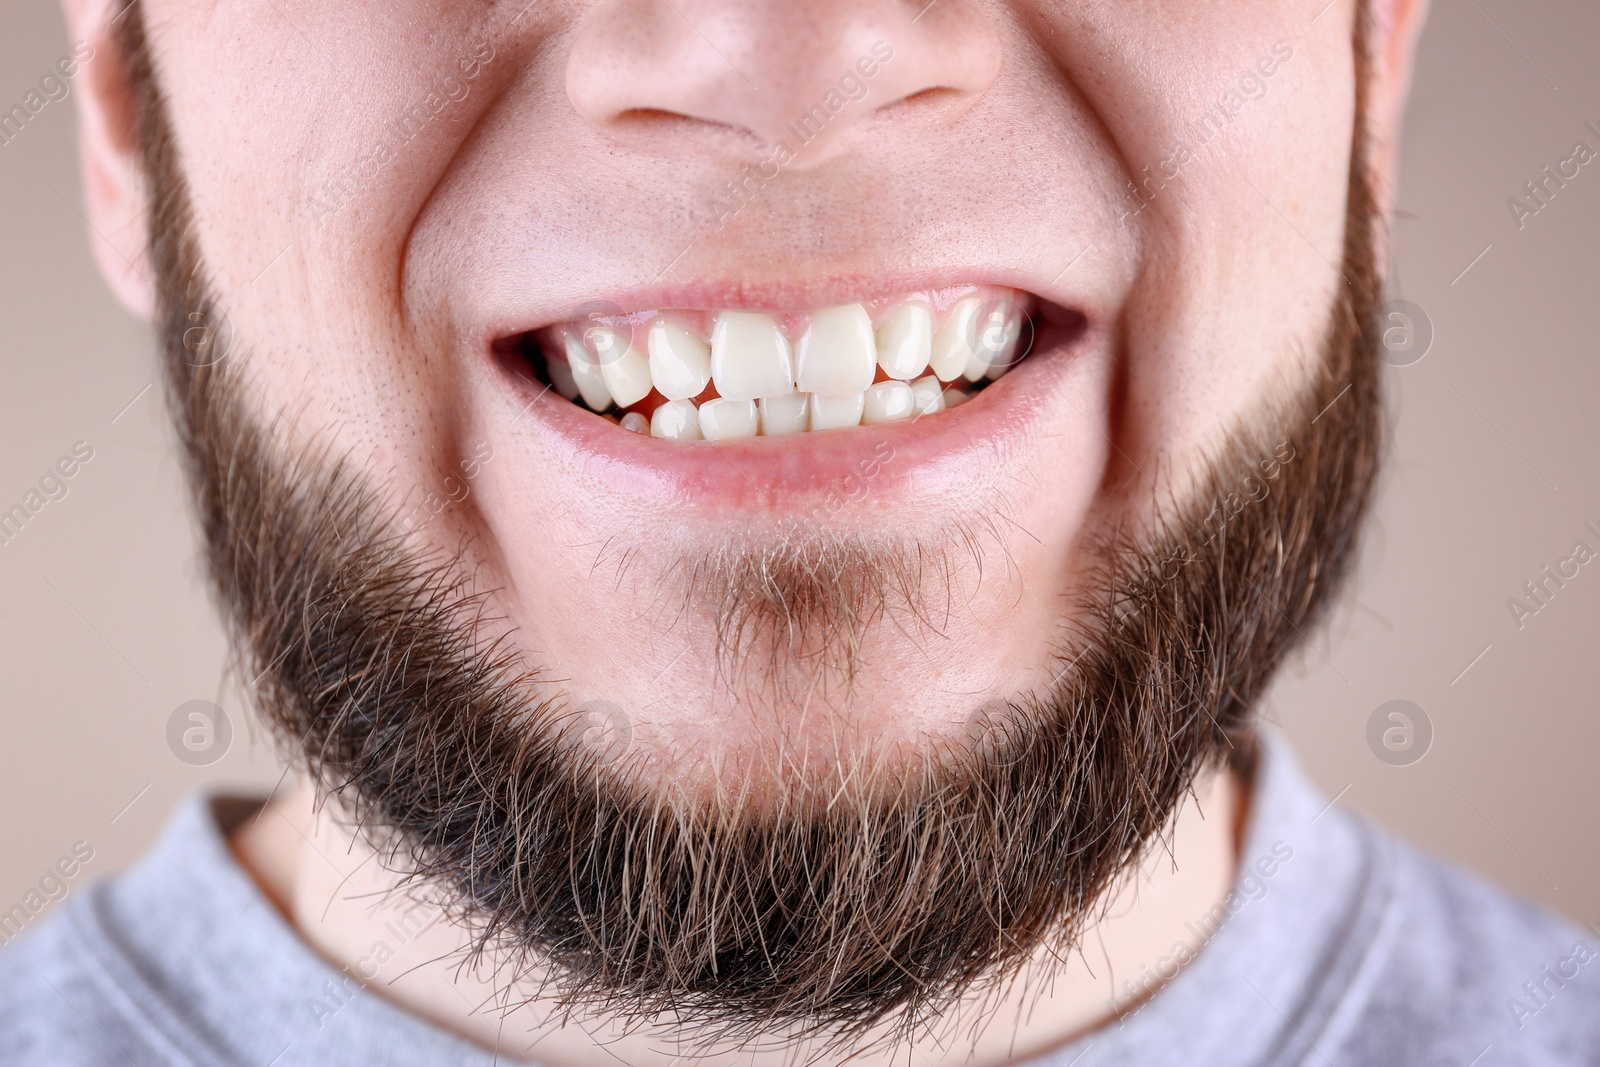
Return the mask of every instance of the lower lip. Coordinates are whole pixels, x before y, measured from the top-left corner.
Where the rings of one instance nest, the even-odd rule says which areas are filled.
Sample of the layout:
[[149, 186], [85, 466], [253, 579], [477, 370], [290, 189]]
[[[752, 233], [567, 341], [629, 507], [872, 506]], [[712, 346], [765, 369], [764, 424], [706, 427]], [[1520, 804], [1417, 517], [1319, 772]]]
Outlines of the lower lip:
[[501, 375], [511, 384], [524, 426], [530, 426], [552, 458], [626, 494], [657, 498], [669, 505], [786, 513], [820, 503], [841, 492], [858, 494], [867, 481], [875, 500], [961, 486], [997, 468], [1030, 438], [1039, 422], [1050, 415], [1048, 398], [1072, 362], [1072, 354], [1086, 340], [1080, 334], [1051, 337], [1043, 330], [1035, 349], [1008, 374], [992, 382], [959, 407], [918, 418], [846, 429], [719, 441], [674, 441], [628, 431], [564, 398], [533, 377], [523, 364], [500, 361]]

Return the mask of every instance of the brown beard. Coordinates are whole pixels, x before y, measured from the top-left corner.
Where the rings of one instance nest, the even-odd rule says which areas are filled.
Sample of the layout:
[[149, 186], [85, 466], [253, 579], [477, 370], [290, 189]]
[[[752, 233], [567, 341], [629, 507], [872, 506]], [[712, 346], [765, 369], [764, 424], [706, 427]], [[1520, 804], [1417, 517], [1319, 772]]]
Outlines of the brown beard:
[[808, 515], [763, 532], [759, 539], [740, 537], [683, 556], [661, 575], [662, 599], [674, 599], [711, 623], [719, 679], [747, 705], [778, 710], [775, 719], [793, 722], [792, 708], [826, 702], [828, 693], [851, 690], [864, 659], [863, 642], [876, 629], [937, 634], [950, 622], [960, 560], [982, 567], [982, 539], [999, 537], [992, 524], [957, 523], [935, 541], [841, 532]]
[[[981, 736], [912, 761], [892, 775], [859, 775], [829, 804], [813, 803], [800, 787], [758, 807], [712, 797], [691, 804], [642, 787], [562, 731], [562, 696], [537, 679], [511, 644], [480, 639], [489, 593], [473, 589], [458, 559], [420, 551], [402, 535], [393, 510], [350, 461], [316, 455], [255, 418], [228, 361], [197, 357], [193, 325], [224, 321], [200, 258], [181, 168], [137, 14], [124, 22], [151, 191], [152, 258], [159, 275], [167, 381], [214, 582], [262, 714], [321, 789], [339, 793], [390, 863], [473, 931], [476, 949], [569, 1007], [602, 1010], [628, 1022], [666, 1014], [681, 1025], [736, 1039], [778, 1029], [844, 1039], [882, 1024], [909, 1036], [963, 995], [1004, 983], [1044, 946], [1063, 955], [1099, 917], [1095, 906], [1167, 826], [1198, 773], [1249, 744], [1251, 710], [1277, 667], [1318, 619], [1348, 568], [1375, 471], [1379, 444], [1374, 221], [1364, 159], [1365, 18], [1357, 19], [1357, 144], [1350, 165], [1342, 285], [1330, 313], [1319, 370], [1294, 402], [1238, 428], [1195, 496], [1154, 535], [1099, 544], [1093, 597], [1079, 607], [1060, 679], [1044, 694], [1022, 694], [979, 717]], [[790, 557], [778, 601], [823, 621], [839, 604]]]

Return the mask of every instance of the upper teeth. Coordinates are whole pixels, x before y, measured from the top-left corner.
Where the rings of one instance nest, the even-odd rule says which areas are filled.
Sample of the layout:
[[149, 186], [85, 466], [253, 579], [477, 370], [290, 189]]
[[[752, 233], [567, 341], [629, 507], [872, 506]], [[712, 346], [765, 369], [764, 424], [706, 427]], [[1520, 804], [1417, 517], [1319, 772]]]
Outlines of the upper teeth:
[[878, 358], [871, 319], [859, 303], [816, 312], [798, 344], [798, 389], [814, 394], [839, 395], [863, 392], [873, 383]]
[[928, 366], [932, 351], [932, 321], [930, 312], [924, 305], [907, 303], [894, 308], [876, 334], [878, 361], [887, 375], [894, 379], [907, 380], [918, 377]]
[[[934, 299], [921, 293], [880, 307], [877, 317], [859, 302], [811, 313], [793, 346], [776, 316], [745, 311], [652, 314], [633, 318], [649, 320], [644, 329], [615, 322], [570, 324], [546, 331], [545, 361], [551, 385], [568, 400], [579, 399], [594, 411], [641, 406], [625, 415], [626, 428], [664, 438], [717, 440], [895, 421], [941, 411], [967, 399], [966, 386], [1001, 376], [1014, 361], [1026, 316], [1019, 293], [1000, 297], [965, 296], [952, 304], [935, 329]], [[709, 336], [692, 327], [710, 322]]]
[[600, 362], [603, 380], [614, 402], [620, 407], [628, 407], [647, 397], [653, 387], [652, 373], [646, 356], [631, 344], [625, 335], [601, 327], [593, 331], [592, 336]]
[[711, 337], [711, 373], [719, 395], [728, 400], [754, 401], [766, 396], [780, 395], [794, 391], [795, 381], [790, 345], [775, 320], [767, 315], [744, 312], [723, 312], [718, 316]]
[[671, 322], [659, 321], [651, 326], [648, 336], [649, 374], [657, 390], [670, 400], [691, 399], [700, 395], [705, 389], [711, 377], [711, 350], [709, 345], [687, 330]]

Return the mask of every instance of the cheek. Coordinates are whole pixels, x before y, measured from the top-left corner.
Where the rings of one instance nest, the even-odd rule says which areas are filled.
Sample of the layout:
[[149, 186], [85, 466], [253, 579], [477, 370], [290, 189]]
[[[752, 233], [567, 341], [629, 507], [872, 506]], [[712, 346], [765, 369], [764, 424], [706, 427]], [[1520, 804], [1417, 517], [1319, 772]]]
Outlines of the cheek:
[[[449, 101], [439, 88], [479, 43], [467, 8], [404, 0], [379, 12], [367, 3], [324, 5], [292, 0], [278, 5], [220, 5], [203, 21], [181, 4], [147, 17], [153, 55], [172, 58], [159, 73], [170, 100], [169, 119], [181, 156], [194, 162], [185, 173], [207, 268], [263, 391], [263, 407], [302, 411], [309, 427], [338, 423], [380, 441], [410, 442], [430, 426], [412, 397], [445, 395], [429, 404], [448, 409], [447, 367], [422, 355], [438, 346], [420, 340], [404, 320], [395, 285], [409, 228], [426, 196], [440, 183], [487, 92]], [[420, 105], [429, 119], [420, 129], [405, 125]], [[437, 116], [426, 107], [430, 95], [447, 101]], [[353, 40], [363, 46], [338, 51], [332, 43]]]
[[[1218, 50], [1235, 61], [1187, 71], [1183, 83], [1190, 87], [1160, 118], [1163, 139], [1194, 148], [1195, 159], [1151, 201], [1136, 222], [1147, 264], [1146, 284], [1129, 306], [1129, 404], [1144, 415], [1136, 445], [1147, 457], [1161, 451], [1181, 458], [1211, 450], [1234, 425], [1260, 409], [1270, 394], [1299, 387], [1317, 362], [1333, 299], [1341, 284], [1343, 238], [1353, 116], [1353, 89], [1348, 40], [1329, 32], [1298, 44], [1291, 59], [1279, 65], [1268, 92], [1233, 112], [1220, 97], [1259, 56], [1234, 48]], [[1271, 34], [1259, 44], [1262, 54], [1270, 50]]]

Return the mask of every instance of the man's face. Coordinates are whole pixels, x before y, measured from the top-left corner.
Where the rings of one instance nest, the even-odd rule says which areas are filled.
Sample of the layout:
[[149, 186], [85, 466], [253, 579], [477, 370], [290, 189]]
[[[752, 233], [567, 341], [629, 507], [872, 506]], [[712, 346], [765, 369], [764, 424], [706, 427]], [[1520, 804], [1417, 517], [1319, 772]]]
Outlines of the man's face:
[[144, 6], [145, 123], [164, 334], [213, 566], [270, 718], [325, 783], [343, 782], [402, 857], [497, 937], [555, 969], [569, 992], [641, 1014], [850, 1026], [930, 1008], [1089, 922], [1094, 903], [1168, 822], [1185, 788], [1245, 730], [1251, 704], [1344, 570], [1372, 474], [1375, 441], [1371, 255], [1355, 8], [1243, 4], [1187, 15], [1132, 5], [637, 3]]
[[[1148, 527], [1157, 510], [1184, 499], [1229, 431], [1308, 379], [1339, 278], [1353, 119], [1352, 4], [1241, 3], [1182, 11], [1140, 4], [577, 2], [191, 5], [157, 1], [145, 14], [205, 258], [264, 419], [281, 411], [363, 469], [423, 541], [446, 550], [468, 542], [479, 581], [525, 651], [579, 705], [599, 700], [626, 710], [637, 751], [682, 774], [732, 759], [834, 759], [959, 729], [986, 701], [1044, 688], [1056, 674], [1097, 532]], [[655, 310], [676, 311], [707, 342], [719, 311], [771, 314], [797, 349], [810, 312], [860, 302], [874, 319], [956, 286], [1035, 308], [1027, 358], [961, 408], [863, 429], [706, 443], [633, 435], [551, 390], [507, 347], [527, 333], [601, 312], [640, 314], [628, 329], [642, 356]], [[936, 330], [959, 292], [928, 302]], [[757, 364], [755, 341], [727, 358]]]

